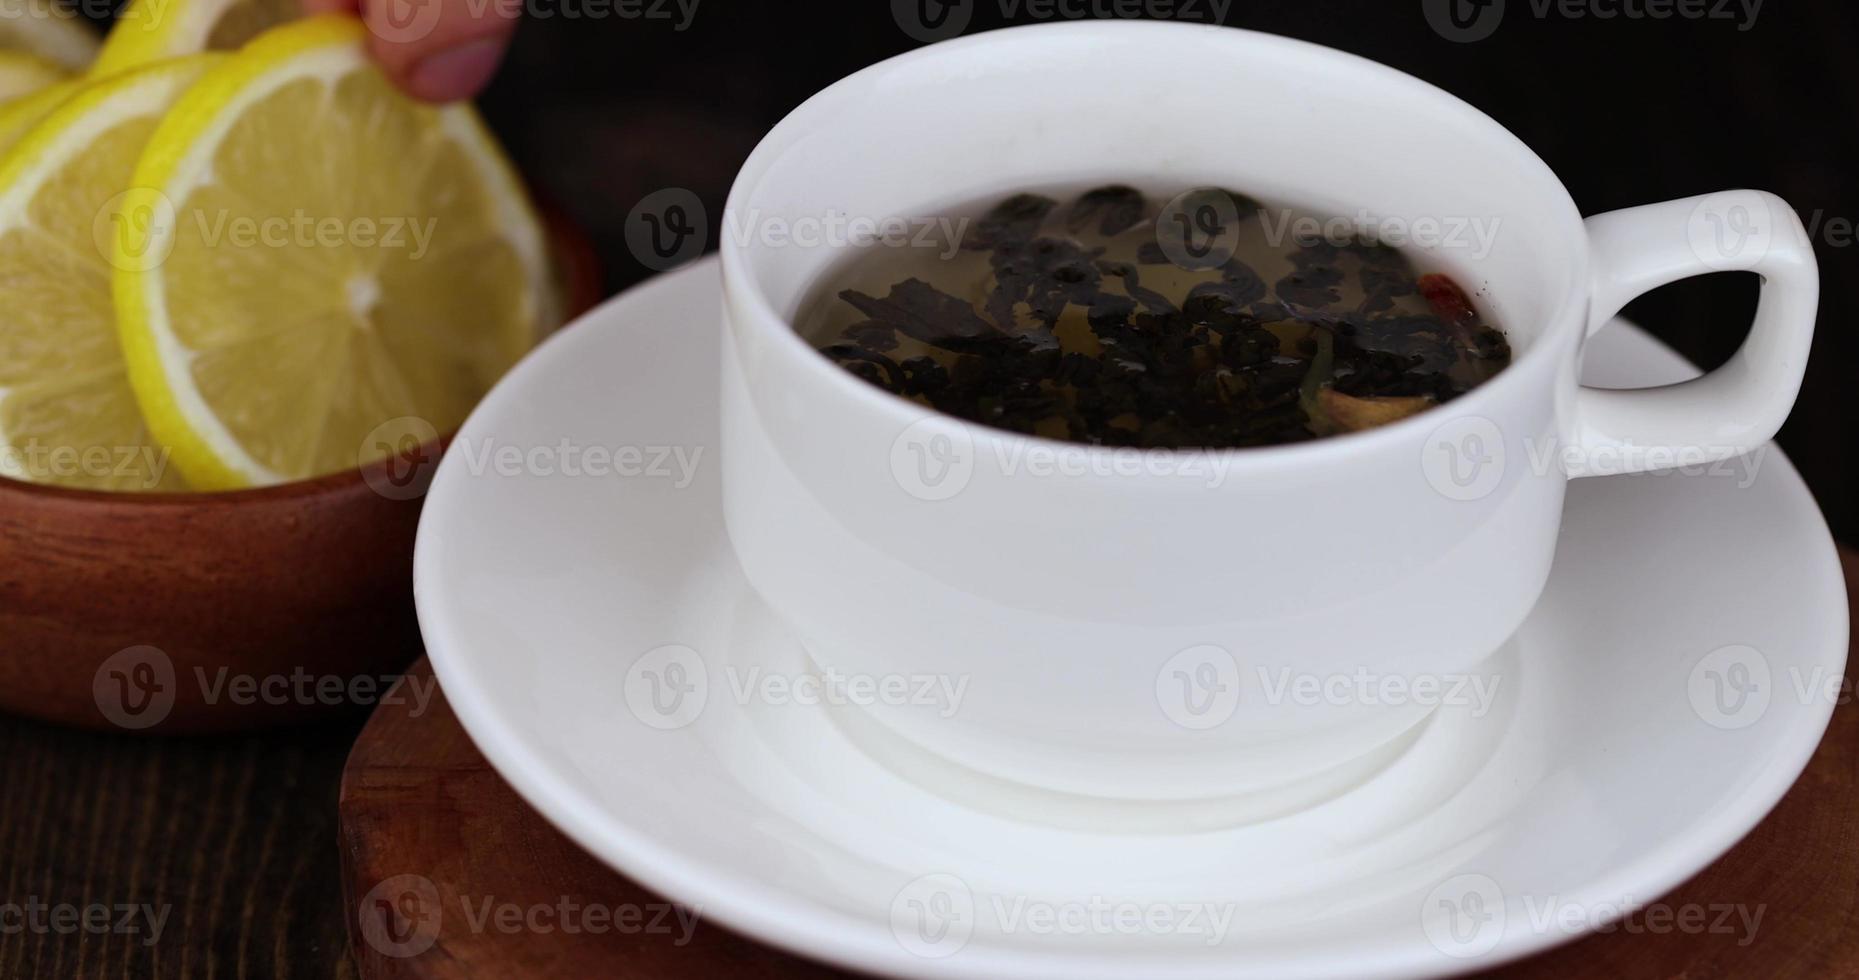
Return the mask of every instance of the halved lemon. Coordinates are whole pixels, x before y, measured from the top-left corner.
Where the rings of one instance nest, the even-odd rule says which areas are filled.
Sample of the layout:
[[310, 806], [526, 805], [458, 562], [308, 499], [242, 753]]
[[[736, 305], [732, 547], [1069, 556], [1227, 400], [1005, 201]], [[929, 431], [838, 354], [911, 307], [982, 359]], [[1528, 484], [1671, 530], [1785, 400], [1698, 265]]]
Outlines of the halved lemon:
[[95, 59], [99, 46], [98, 34], [77, 12], [50, 0], [0, 0], [0, 50], [15, 51], [36, 55], [70, 72], [84, 71]]
[[111, 223], [144, 145], [164, 112], [218, 56], [204, 55], [165, 63], [83, 86], [30, 129], [0, 160], [0, 473], [13, 478], [99, 489], [128, 490], [177, 489], [182, 485], [143, 423], [125, 372], [115, 319], [111, 277], [112, 237], [124, 231]]
[[511, 169], [468, 105], [434, 108], [403, 97], [364, 55], [362, 24], [352, 17], [331, 14], [272, 29], [200, 79], [153, 134], [134, 178], [141, 197], [125, 204], [162, 213], [151, 250], [137, 256], [124, 241], [115, 282], [119, 323], [131, 379], [146, 418], [191, 483], [204, 489], [262, 485], [355, 467], [389, 454], [411, 432], [449, 432], [556, 317], [540, 226]]
[[270, 28], [300, 18], [304, 13], [301, 0], [132, 0], [122, 8], [97, 57], [93, 72], [102, 76], [167, 58], [208, 51], [234, 51]]
[[67, 77], [67, 73], [52, 63], [36, 55], [15, 51], [0, 50], [0, 101], [12, 100], [58, 83]]

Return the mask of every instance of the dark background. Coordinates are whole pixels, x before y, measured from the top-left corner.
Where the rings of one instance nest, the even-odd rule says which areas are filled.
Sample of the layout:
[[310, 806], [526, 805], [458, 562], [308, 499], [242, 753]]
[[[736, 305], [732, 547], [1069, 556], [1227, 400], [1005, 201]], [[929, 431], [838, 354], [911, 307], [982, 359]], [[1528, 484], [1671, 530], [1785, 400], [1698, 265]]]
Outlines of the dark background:
[[[1850, 225], [1859, 215], [1851, 172], [1859, 150], [1859, 86], [1851, 67], [1859, 14], [1839, 0], [1765, 0], [1752, 24], [1737, 5], [1732, 19], [1537, 16], [1529, 0], [1510, 0], [1494, 34], [1476, 43], [1453, 43], [1431, 28], [1420, 0], [1233, 0], [1224, 23], [1317, 41], [1385, 62], [1458, 94], [1508, 126], [1560, 173], [1585, 214], [1742, 186], [1770, 189], [1792, 202], [1815, 235], [1823, 281], [1821, 328], [1800, 402], [1781, 439], [1843, 540], [1859, 543], [1854, 487], [1853, 331], [1859, 256]], [[162, 941], [150, 946], [128, 937], [0, 935], [0, 976], [349, 976], [334, 827], [337, 779], [364, 712], [356, 711], [311, 728], [231, 738], [186, 739], [76, 733], [0, 716], [0, 895], [57, 902], [156, 903], [173, 907]], [[595, 238], [611, 291], [649, 275], [625, 246], [624, 218], [644, 195], [668, 187], [686, 187], [702, 197], [715, 234], [728, 182], [761, 133], [812, 92], [859, 67], [919, 45], [899, 27], [888, 0], [830, 4], [701, 0], [686, 30], [671, 19], [619, 16], [605, 0], [530, 0], [531, 19], [521, 28], [508, 66], [482, 102], [487, 116], [540, 193]], [[1667, 287], [1628, 312], [1705, 367], [1721, 363], [1740, 343], [1755, 303], [1752, 277], [1714, 276]], [[1004, 17], [997, 0], [972, 0], [972, 31], [1041, 17]], [[1192, 72], [1192, 65], [1157, 65], [1157, 71]], [[1620, 10], [1622, 0], [1600, 0], [1597, 9]]]
[[[1648, 0], [1594, 0], [1578, 18], [1551, 4], [1540, 17], [1531, 0], [1505, 0], [1495, 30], [1484, 40], [1458, 44], [1433, 29], [1421, 0], [1232, 0], [1223, 23], [1310, 40], [1381, 61], [1443, 87], [1483, 110], [1517, 134], [1561, 175], [1584, 214], [1738, 187], [1769, 189], [1792, 203], [1814, 236], [1823, 282], [1820, 325], [1800, 402], [1780, 441], [1816, 494], [1839, 538], [1859, 542], [1853, 458], [1858, 417], [1847, 377], [1859, 354], [1850, 324], [1859, 305], [1859, 247], [1852, 225], [1859, 217], [1853, 170], [1859, 158], [1859, 86], [1852, 69], [1859, 13], [1841, 0], [1760, 0], [1751, 19], [1745, 1], [1694, 0], [1704, 17], [1644, 17]], [[598, 242], [609, 289], [622, 288], [651, 274], [625, 247], [624, 217], [644, 195], [665, 187], [688, 187], [704, 201], [714, 244], [729, 181], [760, 135], [808, 95], [857, 68], [920, 45], [901, 28], [889, 0], [827, 4], [701, 0], [687, 23], [669, 0], [661, 16], [621, 16], [598, 0], [535, 0], [508, 64], [481, 105], [541, 194], [575, 218]], [[1626, 312], [1692, 359], [1712, 368], [1740, 344], [1754, 308], [1754, 276], [1723, 274], [1675, 284], [1630, 306]], [[1078, 0], [1053, 7], [1024, 0], [968, 0], [969, 32], [1122, 8], [1168, 12], [1161, 2]], [[1213, 20], [1210, 0], [1175, 0], [1177, 19]], [[1157, 71], [1192, 72], [1192, 65], [1168, 64]]]

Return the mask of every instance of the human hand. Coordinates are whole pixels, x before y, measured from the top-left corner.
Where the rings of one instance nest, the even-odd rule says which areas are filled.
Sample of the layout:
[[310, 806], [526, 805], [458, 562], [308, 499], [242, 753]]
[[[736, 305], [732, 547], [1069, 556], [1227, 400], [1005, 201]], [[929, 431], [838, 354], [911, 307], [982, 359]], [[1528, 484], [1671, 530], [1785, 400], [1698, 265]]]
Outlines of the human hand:
[[345, 12], [359, 14], [370, 28], [370, 53], [396, 85], [414, 97], [435, 103], [472, 98], [489, 83], [514, 33], [522, 8], [521, 0], [303, 0], [306, 13]]

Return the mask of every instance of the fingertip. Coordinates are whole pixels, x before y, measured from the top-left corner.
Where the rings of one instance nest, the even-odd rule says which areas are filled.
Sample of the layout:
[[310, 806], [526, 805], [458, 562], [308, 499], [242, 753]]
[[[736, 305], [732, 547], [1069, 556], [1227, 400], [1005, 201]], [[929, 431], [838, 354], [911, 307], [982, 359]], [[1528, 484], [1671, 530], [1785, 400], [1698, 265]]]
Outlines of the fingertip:
[[370, 53], [397, 86], [415, 98], [432, 102], [448, 102], [471, 98], [487, 87], [516, 31], [521, 11], [520, 0], [361, 0], [371, 37]]
[[449, 102], [472, 98], [486, 87], [495, 73], [508, 43], [508, 37], [494, 36], [463, 41], [454, 46], [422, 55], [410, 64], [401, 80], [403, 89], [415, 98], [431, 102]]

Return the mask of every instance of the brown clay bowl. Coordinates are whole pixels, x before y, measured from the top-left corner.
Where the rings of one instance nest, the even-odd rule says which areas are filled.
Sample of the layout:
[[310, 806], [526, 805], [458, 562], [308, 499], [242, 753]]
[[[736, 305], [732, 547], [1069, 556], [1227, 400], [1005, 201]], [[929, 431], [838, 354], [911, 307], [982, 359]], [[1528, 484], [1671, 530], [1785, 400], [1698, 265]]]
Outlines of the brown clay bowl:
[[[423, 494], [443, 447], [432, 444], [368, 467], [279, 486], [223, 493], [135, 494], [66, 490], [0, 478], [0, 710], [76, 726], [164, 734], [213, 732], [280, 724], [371, 704], [386, 687], [379, 679], [399, 671], [421, 654], [411, 595], [411, 555]], [[590, 245], [560, 220], [548, 221], [570, 311], [580, 313], [596, 302], [601, 291]]]
[[168, 733], [226, 730], [295, 720], [336, 706], [309, 694], [277, 688], [244, 695], [231, 686], [236, 676], [291, 678], [293, 674], [346, 678], [396, 670], [419, 655], [418, 634], [411, 607], [411, 553], [423, 485], [434, 467], [424, 464], [398, 500], [377, 492], [359, 470], [275, 487], [226, 493], [142, 495], [61, 490], [0, 479], [0, 709], [71, 725]]

